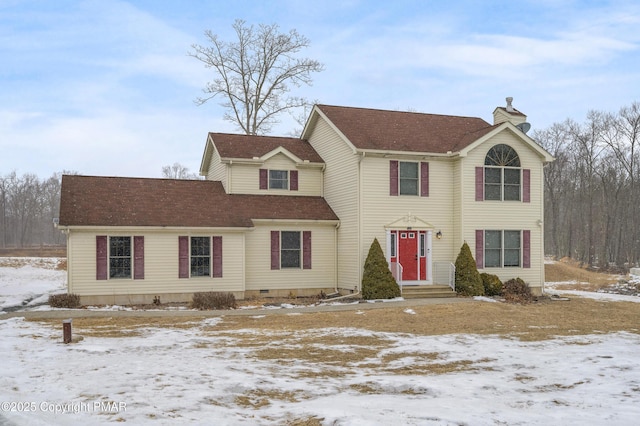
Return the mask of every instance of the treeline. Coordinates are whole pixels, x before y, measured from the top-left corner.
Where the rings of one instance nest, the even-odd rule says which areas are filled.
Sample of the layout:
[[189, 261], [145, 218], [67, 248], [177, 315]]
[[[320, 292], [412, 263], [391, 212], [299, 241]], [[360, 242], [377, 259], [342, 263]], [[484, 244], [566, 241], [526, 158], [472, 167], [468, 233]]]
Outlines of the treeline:
[[0, 248], [15, 247], [20, 248], [38, 245], [57, 245], [66, 243], [65, 237], [53, 225], [53, 219], [58, 216], [60, 196], [61, 173], [57, 173], [46, 179], [42, 180], [33, 174], [26, 174], [19, 176], [14, 172], [0, 177]]
[[[533, 132], [531, 136], [557, 159], [545, 167], [544, 179], [545, 209], [544, 213], [545, 253], [559, 258], [570, 257], [591, 266], [603, 268], [635, 266], [640, 260], [640, 103], [636, 103], [623, 107], [616, 113], [589, 111], [585, 122], [579, 123], [570, 119], [540, 131]], [[30, 173], [20, 177], [14, 172], [0, 178], [0, 247], [25, 247], [34, 245], [65, 244], [64, 236], [53, 226], [53, 219], [58, 216], [60, 194], [61, 172], [43, 180]], [[170, 178], [189, 178], [187, 169], [179, 164], [163, 168], [163, 176]]]
[[613, 267], [624, 268], [638, 264], [640, 253], [640, 167], [640, 103], [636, 103], [623, 107], [616, 113], [589, 111], [585, 123], [579, 123], [569, 119], [561, 123], [556, 123], [547, 129], [533, 133], [532, 137], [552, 154], [557, 160], [545, 167], [544, 180], [545, 202], [545, 252], [558, 258], [571, 257], [590, 266], [609, 269]]

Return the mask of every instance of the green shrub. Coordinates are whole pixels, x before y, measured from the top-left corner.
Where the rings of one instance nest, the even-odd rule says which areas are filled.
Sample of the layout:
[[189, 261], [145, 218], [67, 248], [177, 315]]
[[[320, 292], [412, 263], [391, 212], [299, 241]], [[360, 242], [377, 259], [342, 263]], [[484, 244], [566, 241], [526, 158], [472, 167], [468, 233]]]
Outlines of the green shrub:
[[389, 299], [401, 296], [400, 289], [390, 270], [379, 243], [377, 239], [374, 239], [365, 262], [362, 281], [362, 296], [365, 300], [378, 299]]
[[514, 278], [507, 281], [503, 284], [502, 294], [505, 300], [510, 303], [517, 303], [526, 304], [530, 303], [535, 299], [529, 287], [522, 279], [518, 278]]
[[192, 308], [200, 310], [234, 309], [237, 307], [235, 297], [233, 293], [215, 292], [198, 292], [193, 295], [191, 304]]
[[455, 263], [455, 284], [456, 290], [459, 294], [467, 296], [477, 296], [484, 295], [484, 289], [482, 279], [477, 269], [476, 264], [469, 247], [466, 242], [462, 246]]
[[503, 285], [501, 281], [497, 275], [486, 273], [480, 273], [484, 289], [485, 295], [490, 296], [494, 296], [501, 295], [502, 291]]
[[48, 297], [48, 303], [51, 307], [56, 308], [76, 309], [81, 307], [80, 298], [77, 294], [55, 294]]

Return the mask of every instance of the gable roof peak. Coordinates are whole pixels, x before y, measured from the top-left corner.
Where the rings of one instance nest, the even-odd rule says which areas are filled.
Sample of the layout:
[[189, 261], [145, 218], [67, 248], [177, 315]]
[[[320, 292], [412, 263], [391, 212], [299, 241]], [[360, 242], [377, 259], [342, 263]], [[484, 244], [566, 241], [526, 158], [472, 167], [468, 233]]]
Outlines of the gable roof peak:
[[263, 136], [240, 134], [219, 133], [209, 132], [208, 139], [213, 143], [221, 158], [240, 159], [247, 159], [262, 158], [273, 152], [280, 152], [282, 148], [302, 161], [307, 160], [313, 163], [323, 163], [323, 160], [307, 140], [295, 137], [267, 136]]

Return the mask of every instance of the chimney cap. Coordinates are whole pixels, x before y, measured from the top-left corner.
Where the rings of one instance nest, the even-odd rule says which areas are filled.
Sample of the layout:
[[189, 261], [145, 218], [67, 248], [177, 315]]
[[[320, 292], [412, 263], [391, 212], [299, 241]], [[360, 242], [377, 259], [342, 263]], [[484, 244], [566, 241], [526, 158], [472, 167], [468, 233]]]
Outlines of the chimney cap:
[[506, 105], [506, 110], [509, 112], [514, 112], [514, 109], [512, 105], [513, 97], [506, 97], [507, 107]]

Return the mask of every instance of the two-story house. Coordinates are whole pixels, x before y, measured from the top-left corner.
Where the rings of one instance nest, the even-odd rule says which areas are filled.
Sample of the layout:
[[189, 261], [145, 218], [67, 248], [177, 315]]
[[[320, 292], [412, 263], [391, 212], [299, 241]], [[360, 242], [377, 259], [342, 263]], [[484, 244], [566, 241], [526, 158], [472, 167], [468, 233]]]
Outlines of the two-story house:
[[554, 159], [525, 134], [525, 116], [512, 107], [510, 97], [506, 107], [495, 108], [493, 125], [479, 118], [315, 105], [300, 139], [209, 133], [199, 170], [205, 181], [74, 176], [63, 176], [59, 226], [67, 235], [68, 257], [68, 292], [80, 295], [84, 303], [147, 303], [157, 296], [162, 302], [189, 300], [195, 291], [233, 291], [237, 297], [307, 295], [329, 292], [357, 293], [360, 289], [364, 262], [374, 237], [381, 243], [393, 274], [402, 286], [452, 284], [452, 265], [464, 241], [472, 247], [478, 268], [506, 279], [519, 277], [528, 282], [534, 292], [541, 293], [544, 281], [543, 248], [543, 166]]

